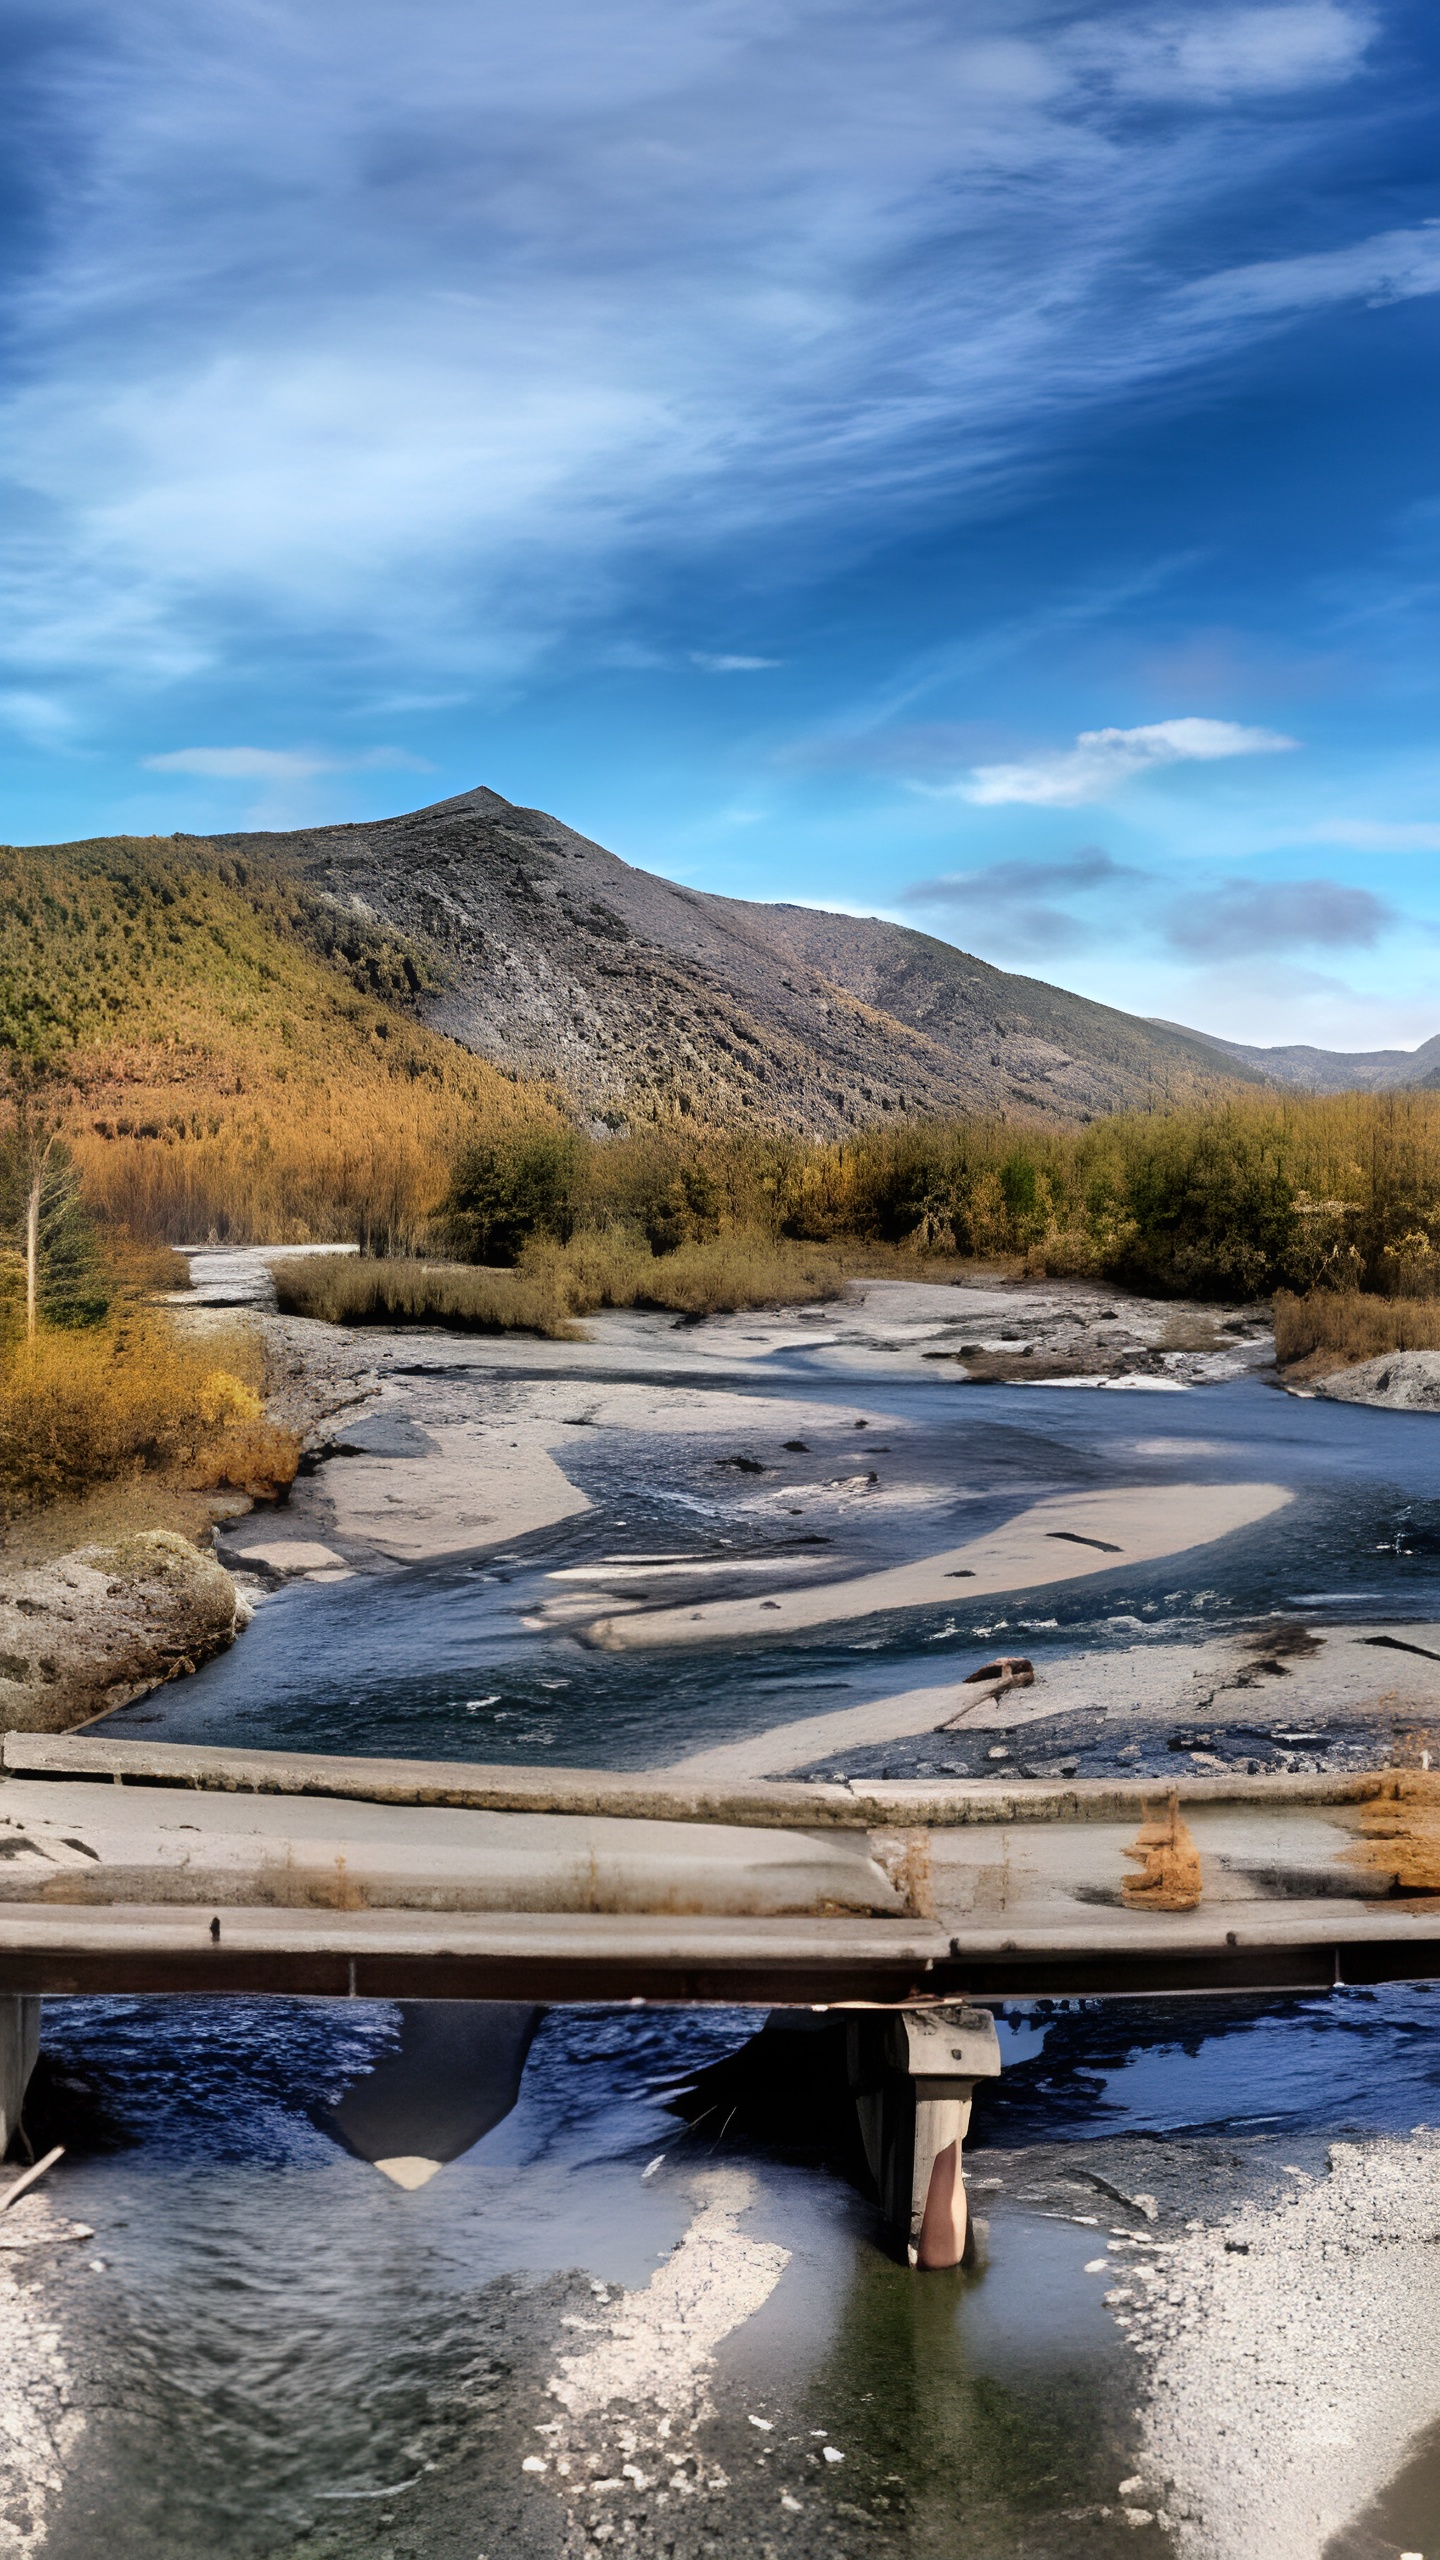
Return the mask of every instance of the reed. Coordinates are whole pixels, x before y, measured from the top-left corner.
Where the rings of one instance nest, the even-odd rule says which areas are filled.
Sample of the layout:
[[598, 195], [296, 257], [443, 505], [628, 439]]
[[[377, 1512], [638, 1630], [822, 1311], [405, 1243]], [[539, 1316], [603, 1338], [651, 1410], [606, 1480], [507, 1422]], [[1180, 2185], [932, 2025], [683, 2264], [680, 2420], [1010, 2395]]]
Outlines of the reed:
[[1317, 1374], [1401, 1350], [1440, 1350], [1440, 1298], [1386, 1298], [1352, 1291], [1318, 1291], [1302, 1297], [1280, 1292], [1274, 1302], [1277, 1361], [1283, 1366], [1304, 1362]]
[[524, 1272], [391, 1260], [374, 1261], [347, 1255], [276, 1262], [272, 1267], [280, 1311], [343, 1325], [426, 1325], [473, 1333], [529, 1332], [556, 1338], [573, 1337], [572, 1309], [546, 1278], [534, 1281]]
[[280, 1309], [341, 1324], [428, 1325], [473, 1333], [530, 1332], [558, 1339], [575, 1338], [577, 1318], [604, 1308], [647, 1307], [696, 1317], [781, 1303], [810, 1303], [839, 1296], [849, 1275], [872, 1257], [734, 1232], [657, 1256], [643, 1241], [592, 1233], [562, 1244], [538, 1239], [526, 1247], [513, 1270], [321, 1255], [273, 1265]]

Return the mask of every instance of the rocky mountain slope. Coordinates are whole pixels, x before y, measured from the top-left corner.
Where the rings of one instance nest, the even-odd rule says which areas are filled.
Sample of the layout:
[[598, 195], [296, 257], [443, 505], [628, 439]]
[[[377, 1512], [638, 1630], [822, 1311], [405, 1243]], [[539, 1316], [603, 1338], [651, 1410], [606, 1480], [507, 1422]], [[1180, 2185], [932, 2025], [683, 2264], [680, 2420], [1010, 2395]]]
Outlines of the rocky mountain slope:
[[[1268, 1048], [1236, 1043], [1209, 1034], [1185, 1033], [1185, 1037], [1202, 1042], [1224, 1060], [1233, 1061], [1242, 1068], [1256, 1071], [1266, 1080], [1314, 1093], [1440, 1088], [1440, 1034], [1411, 1051], [1396, 1049], [1367, 1052], [1334, 1052], [1303, 1044]], [[1182, 1026], [1166, 1025], [1156, 1027], [1179, 1030]]]
[[897, 1115], [971, 1111], [1075, 1118], [1209, 1092], [1223, 1082], [1265, 1080], [1194, 1033], [1141, 1020], [1027, 978], [1005, 973], [929, 936], [888, 923], [707, 895], [634, 868], [553, 818], [480, 789], [419, 811], [373, 823], [215, 839], [231, 859], [307, 886], [335, 909], [399, 933], [433, 957], [441, 984], [414, 993], [422, 1019], [481, 1055], [523, 1075], [557, 1078], [590, 1114], [613, 1122], [684, 1117], [825, 1135]]

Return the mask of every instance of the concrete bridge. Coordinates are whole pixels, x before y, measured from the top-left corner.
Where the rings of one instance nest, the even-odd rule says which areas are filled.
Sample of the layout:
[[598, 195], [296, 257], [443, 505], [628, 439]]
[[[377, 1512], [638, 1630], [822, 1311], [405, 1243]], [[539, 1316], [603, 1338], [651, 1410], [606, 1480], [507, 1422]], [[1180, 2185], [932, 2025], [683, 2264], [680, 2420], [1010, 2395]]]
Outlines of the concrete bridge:
[[1342, 1776], [1186, 1776], [1171, 1790], [1141, 1781], [770, 1782], [245, 1751], [76, 1736], [7, 1735], [0, 1782], [0, 2115], [9, 2131], [33, 2060], [35, 2004], [41, 1994], [270, 1992], [516, 2004], [598, 2001], [844, 2006], [850, 2019], [851, 2083], [874, 2174], [898, 2238], [922, 2264], [953, 2264], [966, 2244], [961, 2148], [974, 2081], [1000, 2068], [990, 2002], [1031, 1995], [1294, 1991], [1440, 1974], [1440, 1773], [1399, 1767]]

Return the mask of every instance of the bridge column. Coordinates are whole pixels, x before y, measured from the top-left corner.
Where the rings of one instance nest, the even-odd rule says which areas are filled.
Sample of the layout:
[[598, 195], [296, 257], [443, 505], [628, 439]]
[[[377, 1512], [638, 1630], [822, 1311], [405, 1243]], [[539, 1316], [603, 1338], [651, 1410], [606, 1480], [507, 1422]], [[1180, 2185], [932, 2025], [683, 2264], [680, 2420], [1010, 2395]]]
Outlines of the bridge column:
[[41, 2000], [31, 1995], [0, 1995], [0, 2160], [4, 2156], [17, 2129], [23, 2101], [38, 2050]]
[[969, 2128], [974, 2081], [998, 2075], [1001, 2066], [998, 2038], [990, 2011], [949, 2006], [870, 2013], [851, 2020], [848, 2033], [849, 2076], [866, 2156], [893, 2241], [918, 2268], [948, 2268], [964, 2263], [973, 2252], [963, 2169], [963, 2143]]

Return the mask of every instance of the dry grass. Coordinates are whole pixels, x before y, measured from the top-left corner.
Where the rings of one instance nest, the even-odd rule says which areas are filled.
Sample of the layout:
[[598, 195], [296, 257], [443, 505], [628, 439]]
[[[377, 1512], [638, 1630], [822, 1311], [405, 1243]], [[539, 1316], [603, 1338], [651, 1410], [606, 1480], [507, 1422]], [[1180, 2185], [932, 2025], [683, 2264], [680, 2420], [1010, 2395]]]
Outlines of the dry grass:
[[1318, 1291], [1302, 1297], [1280, 1292], [1274, 1304], [1277, 1359], [1282, 1367], [1304, 1362], [1312, 1374], [1320, 1374], [1399, 1350], [1440, 1349], [1440, 1298], [1385, 1298], [1352, 1291]]
[[495, 1333], [519, 1330], [563, 1339], [574, 1336], [570, 1310], [548, 1279], [532, 1282], [522, 1272], [400, 1261], [376, 1261], [336, 1255], [277, 1262], [272, 1266], [280, 1311], [342, 1325], [431, 1325], [464, 1332]]
[[310, 1088], [275, 1093], [264, 1103], [164, 1115], [144, 1110], [75, 1125], [71, 1143], [86, 1202], [110, 1232], [190, 1242], [358, 1242], [402, 1251], [420, 1241], [448, 1183], [450, 1160], [469, 1113], [453, 1097], [367, 1089], [362, 1085], [341, 1094]]
[[734, 1233], [694, 1242], [658, 1257], [646, 1245], [607, 1235], [582, 1236], [565, 1245], [542, 1242], [528, 1247], [514, 1271], [336, 1256], [276, 1263], [274, 1273], [281, 1310], [343, 1324], [425, 1324], [478, 1333], [525, 1331], [560, 1339], [575, 1337], [575, 1319], [604, 1307], [648, 1307], [699, 1317], [784, 1303], [811, 1303], [839, 1296], [858, 1259], [837, 1249]]
[[229, 1486], [271, 1498], [293, 1479], [301, 1447], [297, 1437], [265, 1422], [262, 1393], [263, 1353], [253, 1333], [241, 1327], [189, 1343], [162, 1317], [124, 1307], [109, 1323], [84, 1330], [44, 1328], [32, 1343], [16, 1344], [0, 1367], [0, 1518], [51, 1502], [82, 1498], [94, 1487], [147, 1472], [179, 1475], [193, 1486]]

